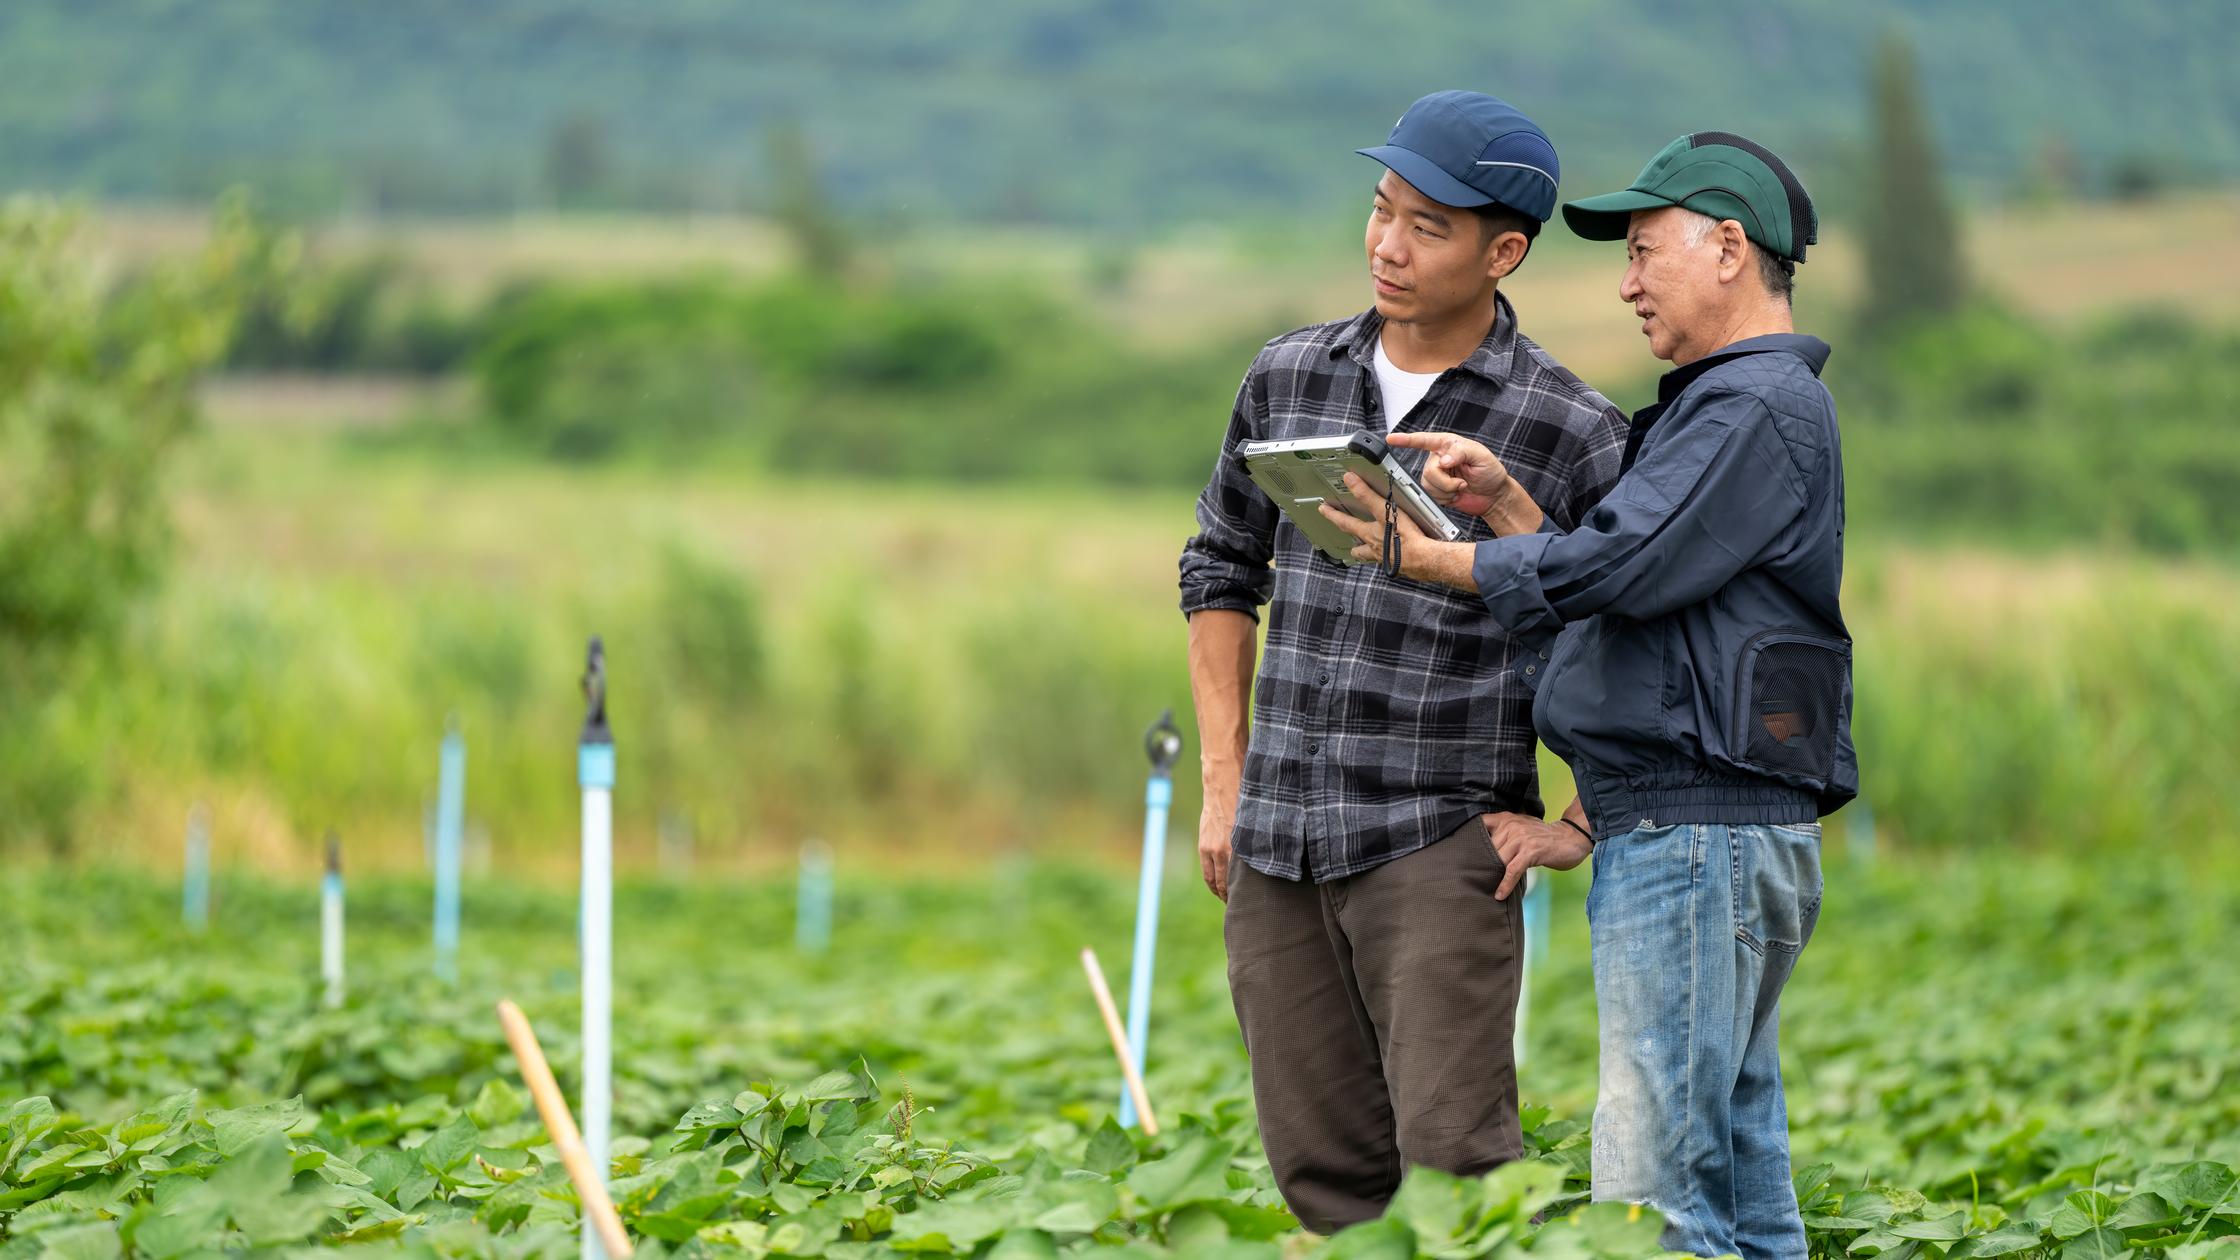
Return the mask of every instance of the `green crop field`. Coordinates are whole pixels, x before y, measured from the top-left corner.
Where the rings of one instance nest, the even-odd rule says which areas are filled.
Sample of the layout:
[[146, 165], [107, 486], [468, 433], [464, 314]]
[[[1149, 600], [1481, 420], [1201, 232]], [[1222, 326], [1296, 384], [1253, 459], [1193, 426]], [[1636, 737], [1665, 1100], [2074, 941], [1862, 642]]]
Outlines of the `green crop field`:
[[[1123, 958], [1133, 889], [1110, 868], [1011, 864], [974, 877], [896, 881], [844, 864], [830, 952], [795, 952], [790, 886], [781, 880], [625, 885], [618, 897], [615, 1195], [642, 1255], [1632, 1256], [1654, 1251], [1655, 1229], [1618, 1206], [1580, 1212], [1596, 1064], [1579, 872], [1558, 878], [1547, 962], [1535, 972], [1523, 1092], [1534, 1160], [1471, 1182], [1421, 1174], [1387, 1220], [1315, 1248], [1282, 1211], [1256, 1147], [1244, 1058], [1226, 1002], [1216, 902], [1179, 877], [1169, 886], [1148, 1082], [1164, 1131], [1154, 1140], [1112, 1125], [1117, 1076], [1074, 955], [1083, 944]], [[427, 885], [363, 880], [352, 896], [350, 994], [340, 1010], [320, 1006], [314, 887], [242, 875], [221, 879], [213, 923], [199, 936], [179, 926], [176, 886], [139, 877], [52, 872], [9, 881], [0, 926], [0, 1098], [0, 1181], [0, 1255], [199, 1255], [245, 1247], [347, 1242], [407, 1254], [573, 1255], [577, 1208], [506, 1051], [491, 1004], [510, 993], [532, 1013], [564, 1084], [576, 1068], [573, 900], [494, 880], [469, 884], [461, 981], [449, 988], [427, 978]], [[1900, 867], [1855, 867], [1830, 843], [1827, 911], [1784, 1002], [1784, 1045], [1797, 1171], [1815, 1254], [1930, 1260], [2000, 1255], [2229, 1257], [2239, 1253], [2240, 1093], [2240, 975], [2217, 963], [2240, 905], [2230, 866], [2169, 861], [2092, 864], [1983, 854]]]
[[[501, 995], [526, 1007], [571, 1090], [578, 1079], [576, 681], [588, 635], [604, 635], [617, 751], [614, 1190], [646, 1256], [1628, 1257], [1656, 1251], [1654, 1214], [1584, 1202], [1597, 1053], [1580, 871], [1555, 878], [1550, 950], [1534, 972], [1524, 1090], [1531, 1159], [1475, 1181], [1418, 1173], [1385, 1220], [1326, 1241], [1300, 1234], [1271, 1188], [1224, 976], [1217, 904], [1192, 879], [1196, 760], [1180, 763], [1148, 1072], [1161, 1135], [1116, 1127], [1117, 1074], [1075, 956], [1094, 945], [1123, 984], [1147, 722], [1167, 707], [1192, 728], [1174, 564], [1240, 368], [1268, 332], [1360, 302], [1350, 231], [1127, 245], [938, 228], [865, 249], [840, 281], [805, 273], [769, 227], [736, 220], [382, 224], [315, 230], [301, 271], [289, 240], [222, 216], [207, 259], [200, 216], [97, 214], [85, 254], [42, 208], [18, 206], [0, 284], [0, 966], [0, 1257], [180, 1257], [337, 1246], [405, 1255], [576, 1255], [579, 1211], [492, 1013]], [[2216, 268], [2229, 193], [1972, 219], [1980, 302], [1872, 343], [1845, 334], [1862, 260], [1838, 229], [1817, 259], [1803, 314], [1838, 342], [1851, 532], [1845, 577], [1864, 798], [1829, 825], [1827, 911], [1784, 1005], [1796, 1177], [1815, 1257], [2240, 1260], [2240, 848], [2240, 512], [2240, 336]], [[1550, 239], [1516, 292], [1535, 328], [1619, 396], [1644, 392], [1648, 364], [1610, 292], [1612, 254]], [[469, 881], [459, 977], [433, 978], [425, 844], [440, 738], [464, 735]], [[348, 998], [329, 1009], [316, 974], [318, 838], [338, 833], [352, 885]], [[828, 841], [840, 874], [830, 950], [796, 949], [791, 863], [809, 838]], [[216, 914], [200, 932], [181, 924], [181, 832], [198, 805], [216, 851]], [[1569, 800], [1561, 766], [1542, 765], [1551, 808]]]

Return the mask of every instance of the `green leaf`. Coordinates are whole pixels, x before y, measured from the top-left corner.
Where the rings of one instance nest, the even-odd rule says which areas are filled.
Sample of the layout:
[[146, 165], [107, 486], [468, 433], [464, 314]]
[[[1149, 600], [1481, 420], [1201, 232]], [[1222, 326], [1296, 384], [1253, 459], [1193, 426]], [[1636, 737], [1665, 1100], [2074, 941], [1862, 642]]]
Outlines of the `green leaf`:
[[686, 1112], [674, 1127], [676, 1131], [691, 1131], [732, 1127], [744, 1118], [741, 1113], [734, 1105], [721, 1102], [706, 1102], [695, 1106]]
[[1405, 1224], [1391, 1216], [1347, 1228], [1333, 1237], [1317, 1260], [1414, 1260], [1417, 1254], [1415, 1235]]
[[1995, 1257], [2039, 1247], [2043, 1241], [2040, 1230], [2033, 1226], [2017, 1223], [2003, 1226], [1987, 1234], [1965, 1240], [1947, 1253], [1947, 1260], [1962, 1260], [1966, 1257]]
[[0, 1151], [0, 1176], [4, 1174], [33, 1139], [46, 1133], [58, 1120], [57, 1112], [47, 1097], [39, 1096], [19, 1100], [0, 1112], [0, 1135], [5, 1135], [7, 1144], [4, 1151]]
[[1489, 1207], [1497, 1218], [1522, 1222], [1538, 1214], [1561, 1197], [1568, 1171], [1558, 1163], [1547, 1159], [1514, 1160], [1485, 1174], [1483, 1180]]
[[2120, 1231], [2125, 1231], [2164, 1227], [2181, 1218], [2181, 1213], [2160, 1196], [2150, 1192], [2140, 1192], [2124, 1200], [2107, 1223], [2108, 1227]]
[[1208, 1202], [1202, 1206], [1222, 1217], [1233, 1239], [1260, 1240], [1270, 1239], [1298, 1227], [1298, 1222], [1288, 1210], [1222, 1200]]
[[1047, 1234], [1038, 1229], [1012, 1229], [1005, 1232], [988, 1253], [986, 1260], [1056, 1260], [1059, 1255], [1055, 1241]]
[[865, 1100], [877, 1097], [877, 1088], [862, 1060], [858, 1059], [851, 1069], [831, 1071], [819, 1076], [801, 1091], [802, 1100], [810, 1103], [841, 1100]]
[[769, 1198], [781, 1213], [796, 1214], [807, 1210], [820, 1196], [816, 1191], [788, 1182], [771, 1186]]
[[231, 1157], [266, 1135], [290, 1131], [305, 1118], [302, 1095], [298, 1095], [285, 1100], [232, 1109], [209, 1112], [205, 1118], [213, 1131], [212, 1144], [221, 1156]]
[[897, 1217], [889, 1244], [904, 1250], [947, 1250], [970, 1251], [975, 1244], [1002, 1231], [1008, 1222], [1006, 1214], [995, 1206], [979, 1203], [938, 1202]]
[[1225, 1221], [1206, 1204], [1194, 1204], [1175, 1211], [1165, 1226], [1166, 1239], [1170, 1247], [1184, 1255], [1200, 1255], [1228, 1244], [1230, 1237]]
[[2226, 1239], [2193, 1242], [2173, 1247], [2169, 1251], [2167, 1260], [2240, 1260], [2240, 1240]]
[[409, 1211], [428, 1200], [439, 1184], [437, 1176], [431, 1172], [421, 1171], [409, 1175], [400, 1183], [391, 1199], [400, 1210]]
[[2093, 1228], [2068, 1240], [2061, 1253], [2062, 1260], [2111, 1260], [2129, 1255], [2124, 1237], [2113, 1230], [2105, 1228]]
[[462, 1114], [427, 1139], [415, 1150], [422, 1164], [429, 1171], [440, 1175], [458, 1168], [466, 1163], [474, 1150], [479, 1134], [474, 1122]]
[[113, 1221], [94, 1221], [44, 1230], [37, 1235], [42, 1260], [116, 1260], [124, 1254], [117, 1223]]
[[2048, 1223], [2049, 1230], [2056, 1239], [2070, 1239], [2086, 1233], [2109, 1220], [2115, 1213], [2116, 1205], [2109, 1196], [2098, 1191], [2088, 1190], [2071, 1193], [2065, 1198], [2063, 1206], [2056, 1211]]
[[1119, 1193], [1114, 1184], [1101, 1178], [1081, 1177], [1051, 1182], [1040, 1188], [1038, 1200], [1050, 1205], [1033, 1217], [1032, 1223], [1036, 1228], [1053, 1233], [1092, 1233], [1119, 1212]]
[[1191, 1135], [1174, 1151], [1163, 1158], [1141, 1164], [1130, 1173], [1125, 1183], [1141, 1200], [1147, 1213], [1159, 1213], [1187, 1203], [1224, 1198], [1227, 1191], [1226, 1169], [1234, 1148], [1199, 1131]]
[[526, 1110], [526, 1100], [502, 1078], [493, 1078], [483, 1085], [467, 1114], [477, 1129], [490, 1130], [511, 1123], [520, 1118]]
[[1592, 1253], [1598, 1256], [1624, 1257], [1652, 1255], [1660, 1251], [1664, 1222], [1661, 1214], [1642, 1205], [1616, 1202], [1588, 1203], [1566, 1218], [1578, 1228]]
[[2208, 1161], [2197, 1161], [2179, 1166], [2165, 1166], [2151, 1170], [2139, 1180], [2140, 1189], [2155, 1192], [2168, 1201], [2199, 1209], [2215, 1209], [2234, 1194], [2236, 1180], [2240, 1180], [2240, 1171], [2222, 1164]]
[[55, 1146], [23, 1166], [18, 1175], [18, 1180], [26, 1183], [67, 1178], [71, 1172], [70, 1163], [84, 1154], [87, 1149], [74, 1143], [68, 1143]]
[[1085, 1157], [1085, 1167], [1091, 1171], [1110, 1176], [1122, 1174], [1138, 1162], [1138, 1152], [1133, 1142], [1113, 1117], [1108, 1115], [1089, 1140]]
[[1891, 1223], [1886, 1226], [1887, 1232], [1899, 1238], [1943, 1242], [1959, 1240], [1966, 1234], [1966, 1212], [1955, 1211], [1946, 1215], [1930, 1219], [1921, 1219]]
[[1433, 1168], [1420, 1166], [1409, 1169], [1386, 1211], [1387, 1216], [1404, 1222], [1421, 1243], [1436, 1245], [1461, 1240], [1477, 1226], [1487, 1207], [1487, 1182], [1476, 1178], [1466, 1180]]

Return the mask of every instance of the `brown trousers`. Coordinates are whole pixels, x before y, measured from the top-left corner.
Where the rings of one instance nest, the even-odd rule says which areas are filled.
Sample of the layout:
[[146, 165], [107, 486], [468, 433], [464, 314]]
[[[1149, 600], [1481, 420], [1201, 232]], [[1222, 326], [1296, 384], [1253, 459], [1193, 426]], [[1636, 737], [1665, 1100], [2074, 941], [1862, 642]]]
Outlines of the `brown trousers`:
[[1504, 870], [1481, 820], [1475, 818], [1458, 831], [1414, 853], [1360, 874], [1321, 884], [1282, 880], [1234, 863], [1224, 925], [1231, 992], [1248, 1053], [1263, 1144], [1283, 1199], [1307, 1228], [1325, 1234], [1382, 1214], [1408, 1165], [1425, 1165], [1460, 1175], [1476, 1175], [1522, 1154], [1512, 1042], [1523, 949], [1521, 887], [1505, 902], [1493, 897]]

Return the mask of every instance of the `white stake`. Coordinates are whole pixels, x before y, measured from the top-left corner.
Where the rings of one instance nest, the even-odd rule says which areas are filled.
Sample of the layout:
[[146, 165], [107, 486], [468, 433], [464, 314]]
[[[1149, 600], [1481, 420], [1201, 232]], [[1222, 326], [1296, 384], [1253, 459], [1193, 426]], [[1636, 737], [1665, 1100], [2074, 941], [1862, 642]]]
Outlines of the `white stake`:
[[344, 892], [338, 837], [330, 831], [327, 840], [326, 870], [322, 884], [322, 974], [325, 984], [325, 1004], [330, 1007], [340, 1007], [344, 999]]
[[[611, 975], [612, 853], [611, 830], [612, 791], [615, 781], [615, 752], [605, 713], [606, 688], [602, 641], [596, 636], [590, 640], [583, 686], [588, 708], [579, 743], [579, 781], [582, 791], [581, 952], [584, 1140], [591, 1165], [602, 1185], [610, 1174], [609, 1141], [611, 1103]], [[605, 1260], [605, 1252], [595, 1230], [585, 1229], [582, 1238], [582, 1260]]]

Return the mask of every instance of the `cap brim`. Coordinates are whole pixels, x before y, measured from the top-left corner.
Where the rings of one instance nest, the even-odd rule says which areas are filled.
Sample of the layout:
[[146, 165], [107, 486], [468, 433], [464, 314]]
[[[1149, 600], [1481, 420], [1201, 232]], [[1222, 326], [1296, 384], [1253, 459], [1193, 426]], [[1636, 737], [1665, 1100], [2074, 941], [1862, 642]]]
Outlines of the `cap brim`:
[[1625, 240], [1633, 213], [1640, 210], [1667, 207], [1677, 203], [1663, 197], [1632, 189], [1615, 192], [1564, 203], [1562, 211], [1566, 224], [1575, 235], [1588, 240]]
[[1444, 171], [1428, 159], [1410, 150], [1391, 145], [1355, 150], [1383, 164], [1425, 196], [1438, 203], [1456, 208], [1469, 208], [1492, 204], [1496, 199], [1468, 186]]

